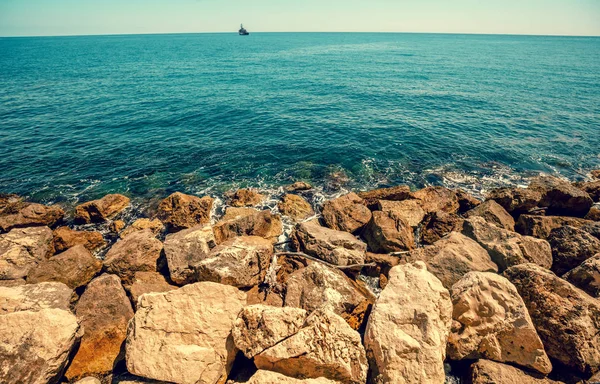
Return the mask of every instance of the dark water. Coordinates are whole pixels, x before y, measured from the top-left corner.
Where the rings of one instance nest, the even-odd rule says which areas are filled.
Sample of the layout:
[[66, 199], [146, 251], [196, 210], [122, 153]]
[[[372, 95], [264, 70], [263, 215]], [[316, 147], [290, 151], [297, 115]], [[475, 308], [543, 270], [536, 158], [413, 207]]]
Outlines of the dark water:
[[45, 202], [93, 198], [112, 191], [138, 196], [162, 195], [175, 190], [196, 193], [214, 193], [235, 186], [249, 184], [272, 188], [299, 178], [325, 185], [335, 179], [347, 180], [347, 188], [404, 183], [419, 186], [430, 183], [462, 186], [481, 192], [495, 185], [523, 183], [526, 178], [541, 171], [575, 178], [600, 164], [600, 38], [535, 37], [415, 34], [253, 34], [245, 38], [232, 34], [202, 34], [0, 39], [0, 191], [18, 193]]

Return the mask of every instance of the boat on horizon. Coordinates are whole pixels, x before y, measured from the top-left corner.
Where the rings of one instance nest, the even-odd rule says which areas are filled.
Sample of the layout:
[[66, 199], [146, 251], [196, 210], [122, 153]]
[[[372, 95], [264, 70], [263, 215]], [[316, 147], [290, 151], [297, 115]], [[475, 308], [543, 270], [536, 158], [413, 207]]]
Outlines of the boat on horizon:
[[243, 26], [243, 24], [241, 24], [239, 32], [239, 35], [245, 36], [249, 35], [249, 33]]

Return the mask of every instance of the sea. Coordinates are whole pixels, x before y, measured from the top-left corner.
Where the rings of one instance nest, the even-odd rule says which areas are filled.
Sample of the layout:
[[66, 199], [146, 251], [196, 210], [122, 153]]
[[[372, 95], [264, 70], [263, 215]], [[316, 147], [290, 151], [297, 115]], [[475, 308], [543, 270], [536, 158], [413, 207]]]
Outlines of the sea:
[[37, 202], [72, 204], [118, 192], [139, 199], [161, 198], [175, 191], [215, 196], [234, 188], [251, 186], [272, 191], [299, 179], [313, 183], [325, 193], [407, 184], [415, 188], [436, 184], [463, 188], [481, 197], [493, 187], [526, 185], [529, 178], [542, 173], [583, 180], [591, 169], [600, 168], [600, 38], [491, 35], [377, 33], [252, 33], [249, 37], [234, 33], [0, 38], [0, 193], [16, 193]]

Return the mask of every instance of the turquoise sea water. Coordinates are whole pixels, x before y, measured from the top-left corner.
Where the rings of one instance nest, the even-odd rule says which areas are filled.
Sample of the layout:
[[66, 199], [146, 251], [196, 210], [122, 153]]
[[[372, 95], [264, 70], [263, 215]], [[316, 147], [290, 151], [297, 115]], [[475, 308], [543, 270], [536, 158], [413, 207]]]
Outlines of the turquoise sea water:
[[176, 190], [194, 193], [214, 193], [239, 185], [275, 187], [301, 178], [324, 186], [358, 188], [408, 183], [416, 187], [430, 183], [464, 186], [479, 193], [496, 185], [524, 183], [526, 178], [541, 171], [575, 178], [600, 164], [600, 38], [413, 34], [256, 33], [246, 37], [228, 34], [155, 35], [0, 39], [0, 192], [15, 192], [43, 202], [86, 200], [114, 191], [142, 197], [163, 195]]

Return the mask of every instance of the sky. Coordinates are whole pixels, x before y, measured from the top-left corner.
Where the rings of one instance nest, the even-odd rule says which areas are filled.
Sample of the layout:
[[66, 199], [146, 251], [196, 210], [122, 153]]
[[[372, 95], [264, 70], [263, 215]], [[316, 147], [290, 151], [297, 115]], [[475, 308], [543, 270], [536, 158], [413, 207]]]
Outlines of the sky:
[[568, 35], [600, 36], [600, 0], [3, 0], [0, 0], [0, 36], [23, 36], [164, 33], [236, 32], [241, 22], [252, 32], [411, 32]]

